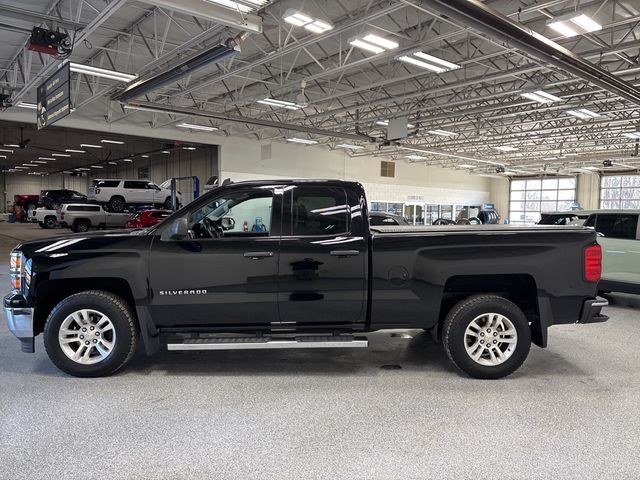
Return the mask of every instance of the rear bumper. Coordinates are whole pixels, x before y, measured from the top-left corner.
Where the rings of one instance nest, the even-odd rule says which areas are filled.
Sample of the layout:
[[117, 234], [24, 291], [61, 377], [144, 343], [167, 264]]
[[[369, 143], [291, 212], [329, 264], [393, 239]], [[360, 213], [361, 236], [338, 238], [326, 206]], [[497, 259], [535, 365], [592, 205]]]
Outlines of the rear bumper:
[[578, 323], [584, 324], [593, 323], [597, 323], [606, 322], [609, 318], [608, 316], [601, 314], [601, 309], [608, 305], [608, 301], [600, 296], [595, 299], [585, 300], [579, 322]]

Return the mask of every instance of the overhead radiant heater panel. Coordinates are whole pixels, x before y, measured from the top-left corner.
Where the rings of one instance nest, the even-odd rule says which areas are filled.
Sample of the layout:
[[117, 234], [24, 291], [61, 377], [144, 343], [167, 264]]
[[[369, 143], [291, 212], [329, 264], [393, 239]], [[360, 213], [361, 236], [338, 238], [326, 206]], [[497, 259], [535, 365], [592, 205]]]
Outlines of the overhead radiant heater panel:
[[124, 102], [144, 95], [164, 86], [176, 82], [181, 78], [209, 65], [217, 63], [237, 53], [238, 51], [225, 45], [220, 44], [195, 55], [183, 62], [153, 77], [141, 80], [128, 87], [122, 93], [114, 95], [113, 99]]

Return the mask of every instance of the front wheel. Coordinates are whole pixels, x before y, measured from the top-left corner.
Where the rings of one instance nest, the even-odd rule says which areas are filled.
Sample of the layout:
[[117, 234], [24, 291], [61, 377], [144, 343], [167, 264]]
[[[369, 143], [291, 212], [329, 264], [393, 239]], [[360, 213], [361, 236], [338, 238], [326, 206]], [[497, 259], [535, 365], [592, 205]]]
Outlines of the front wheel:
[[495, 379], [504, 377], [516, 371], [522, 364], [528, 355], [531, 343], [531, 333], [527, 319], [521, 309], [505, 298], [494, 295], [478, 295], [467, 298], [455, 305], [449, 312], [444, 322], [442, 341], [450, 359], [460, 370], [473, 377], [483, 379]]
[[91, 223], [87, 220], [77, 220], [73, 225], [72, 230], [73, 232], [78, 233], [82, 233], [86, 232], [90, 229]]
[[56, 305], [47, 319], [44, 332], [44, 345], [50, 359], [58, 368], [68, 374], [79, 377], [93, 377], [110, 375], [124, 366], [133, 356], [137, 342], [137, 331], [133, 314], [130, 308], [122, 298], [105, 291], [94, 290], [77, 293], [66, 298]]
[[163, 205], [164, 209], [171, 210], [172, 208], [172, 202], [171, 197], [167, 197]]
[[115, 212], [122, 212], [124, 209], [126, 204], [124, 198], [119, 196], [115, 196], [111, 198], [107, 204], [107, 208], [112, 211]]

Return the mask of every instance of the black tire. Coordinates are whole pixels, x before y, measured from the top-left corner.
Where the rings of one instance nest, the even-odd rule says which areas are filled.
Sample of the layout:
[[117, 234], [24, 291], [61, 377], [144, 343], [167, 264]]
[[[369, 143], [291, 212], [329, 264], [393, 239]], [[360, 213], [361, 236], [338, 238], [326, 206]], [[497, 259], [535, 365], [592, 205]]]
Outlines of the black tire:
[[39, 226], [44, 229], [46, 229], [47, 228], [45, 224], [43, 223], [45, 222], [38, 222]]
[[91, 225], [90, 221], [86, 220], [78, 220], [76, 221], [75, 221], [72, 227], [73, 232], [78, 233], [82, 233], [86, 232], [90, 229]]
[[61, 207], [61, 203], [56, 201], [54, 201], [50, 203], [49, 209], [54, 210], [59, 210]]
[[171, 197], [167, 197], [164, 202], [163, 207], [164, 209], [171, 210], [172, 208], [172, 202]]
[[[521, 309], [510, 301], [502, 297], [494, 295], [478, 295], [469, 297], [454, 305], [445, 318], [443, 328], [442, 341], [448, 356], [457, 368], [470, 376], [481, 379], [498, 379], [511, 374], [520, 367], [528, 355], [531, 343], [531, 333], [528, 321]], [[502, 315], [512, 323], [517, 335], [517, 340], [507, 359], [497, 365], [483, 365], [474, 360], [467, 351], [465, 343], [467, 339], [465, 333], [468, 326], [477, 318], [489, 313], [494, 313]], [[495, 335], [495, 331], [488, 334], [481, 332], [482, 335]]]
[[119, 196], [113, 196], [109, 201], [107, 204], [107, 208], [111, 211], [116, 212], [120, 212], [124, 211], [126, 205], [125, 200], [123, 197]]
[[[49, 315], [45, 325], [44, 334], [44, 345], [47, 353], [52, 362], [61, 370], [66, 373], [77, 377], [95, 377], [111, 375], [128, 363], [134, 354], [137, 346], [138, 334], [135, 319], [131, 309], [127, 303], [120, 297], [108, 292], [97, 290], [92, 290], [74, 294], [66, 298], [56, 305]], [[111, 321], [115, 335], [115, 341], [113, 349], [105, 359], [92, 364], [81, 364], [71, 359], [63, 352], [58, 339], [60, 327], [68, 316], [81, 309], [91, 309], [104, 313]]]
[[431, 224], [436, 225], [448, 225], [455, 224], [455, 222], [451, 220], [442, 218], [438, 218]]
[[49, 216], [44, 218], [44, 228], [51, 229], [55, 228], [57, 223], [57, 221], [55, 217]]

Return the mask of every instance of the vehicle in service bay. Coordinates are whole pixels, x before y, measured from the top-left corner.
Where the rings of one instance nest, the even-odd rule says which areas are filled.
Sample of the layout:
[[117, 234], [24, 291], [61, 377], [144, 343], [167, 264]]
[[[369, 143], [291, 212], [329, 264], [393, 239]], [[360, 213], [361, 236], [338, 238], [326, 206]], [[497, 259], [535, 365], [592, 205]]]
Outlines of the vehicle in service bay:
[[[105, 205], [106, 209], [115, 212], [121, 212], [125, 210], [128, 205], [150, 205], [167, 209], [171, 209], [171, 192], [170, 188], [161, 187], [148, 180], [130, 179], [94, 179], [90, 185], [88, 198], [93, 202]], [[178, 204], [181, 204], [181, 194], [178, 192], [176, 193]]]
[[127, 222], [133, 214], [132, 212], [114, 212], [106, 211], [101, 205], [89, 204], [67, 204], [63, 205], [58, 215], [59, 223], [62, 227], [68, 227], [74, 232], [86, 232], [93, 228], [103, 229], [124, 228]]
[[20, 339], [24, 351], [33, 352], [35, 336], [43, 334], [45, 348], [51, 360], [62, 370], [77, 377], [111, 375], [129, 362], [141, 340], [148, 354], [164, 346], [170, 350], [367, 347], [366, 332], [388, 329], [424, 329], [441, 340], [448, 356], [459, 369], [476, 378], [499, 378], [514, 372], [526, 359], [532, 342], [545, 348], [548, 328], [554, 324], [603, 322], [608, 318], [600, 312], [607, 301], [596, 296], [601, 269], [601, 250], [594, 230], [580, 227], [518, 227], [497, 225], [424, 227], [370, 227], [364, 189], [359, 183], [342, 181], [272, 180], [225, 184], [206, 193], [153, 228], [123, 232], [88, 233], [20, 243], [10, 254], [12, 292], [3, 299], [10, 330]]
[[147, 228], [159, 223], [169, 216], [173, 213], [171, 210], [147, 210], [134, 214], [126, 223], [126, 228]]
[[87, 196], [77, 191], [66, 189], [59, 189], [57, 190], [42, 190], [39, 197], [38, 206], [53, 210], [59, 210], [63, 204], [74, 203], [87, 203]]

